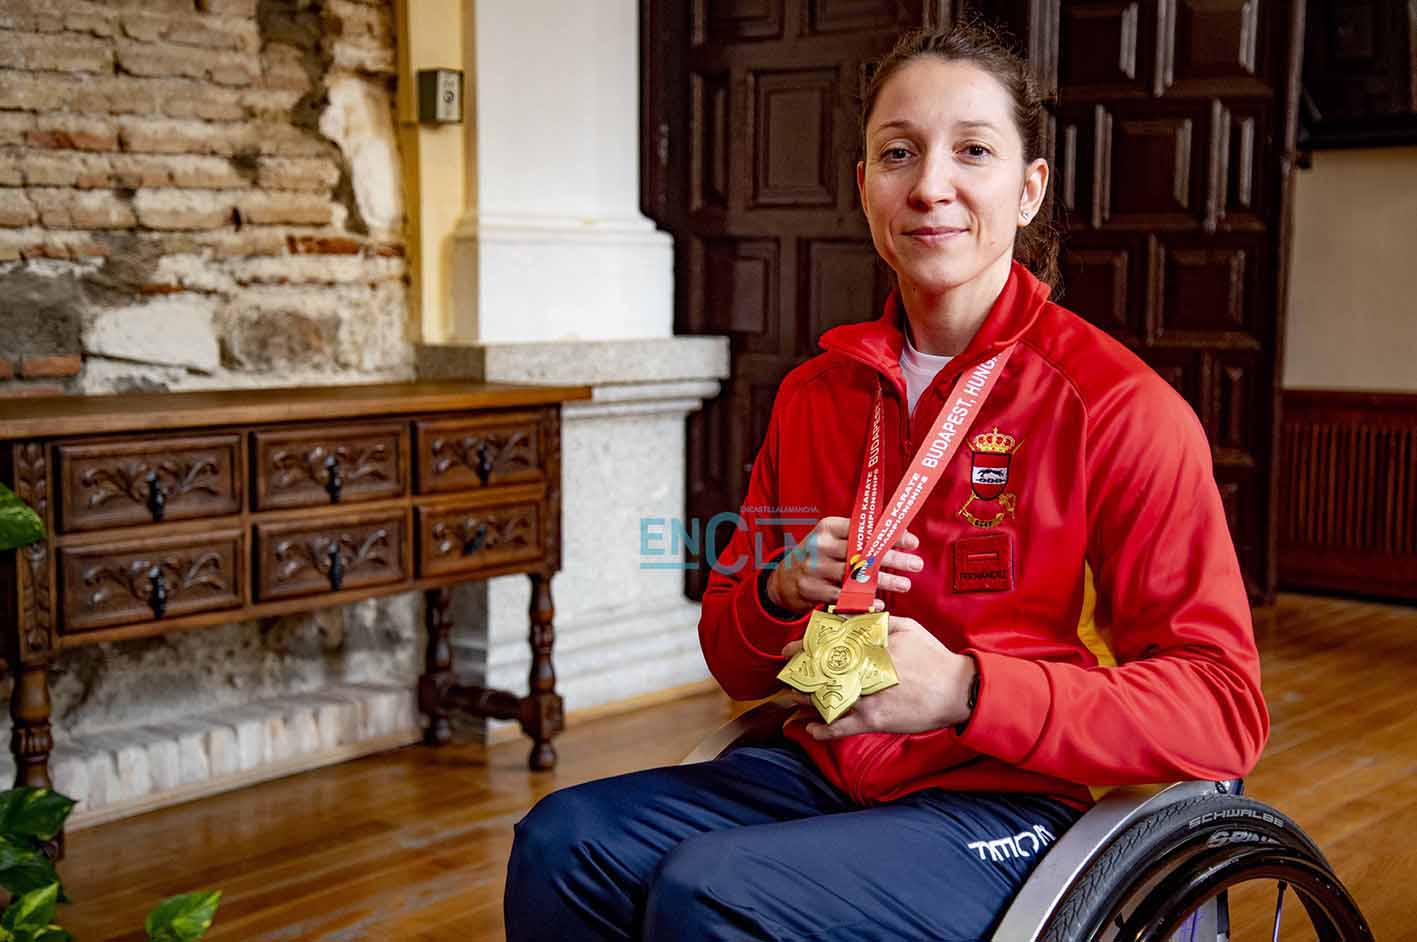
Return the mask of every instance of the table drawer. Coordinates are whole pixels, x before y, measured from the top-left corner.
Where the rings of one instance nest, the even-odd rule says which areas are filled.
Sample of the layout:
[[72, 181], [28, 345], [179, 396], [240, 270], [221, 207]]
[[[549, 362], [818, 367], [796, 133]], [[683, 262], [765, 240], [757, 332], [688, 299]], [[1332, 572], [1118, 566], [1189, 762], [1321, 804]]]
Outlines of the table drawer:
[[262, 510], [347, 503], [402, 496], [406, 491], [408, 455], [408, 428], [402, 423], [378, 423], [314, 428], [260, 430], [253, 433], [255, 509]]
[[456, 491], [493, 485], [537, 481], [543, 479], [546, 456], [540, 440], [541, 414], [536, 412], [518, 412], [470, 419], [424, 420], [415, 423], [417, 446], [417, 490], [421, 493]]
[[241, 505], [240, 438], [235, 433], [223, 435], [171, 437], [61, 443], [55, 449], [59, 480], [59, 529], [70, 532], [238, 513]]
[[255, 591], [258, 602], [400, 582], [408, 577], [407, 513], [400, 511], [318, 522], [300, 521], [257, 525]]
[[436, 508], [417, 508], [419, 540], [419, 572], [423, 577], [455, 573], [470, 573], [511, 563], [537, 559], [544, 554], [542, 521], [545, 508], [538, 501], [528, 501], [502, 505], [460, 506]]
[[245, 549], [242, 531], [233, 529], [191, 536], [150, 538], [92, 547], [61, 548], [58, 553], [64, 632], [75, 632], [241, 606]]

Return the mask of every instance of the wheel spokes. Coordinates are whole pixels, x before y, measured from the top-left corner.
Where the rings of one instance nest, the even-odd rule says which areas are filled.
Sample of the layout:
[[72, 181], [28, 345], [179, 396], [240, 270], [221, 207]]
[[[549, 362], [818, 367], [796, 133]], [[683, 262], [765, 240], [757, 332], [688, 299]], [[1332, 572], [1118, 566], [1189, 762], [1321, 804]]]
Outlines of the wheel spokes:
[[1288, 886], [1287, 882], [1281, 880], [1278, 883], [1278, 887], [1272, 935], [1272, 942], [1279, 942], [1280, 927], [1281, 925], [1285, 893]]

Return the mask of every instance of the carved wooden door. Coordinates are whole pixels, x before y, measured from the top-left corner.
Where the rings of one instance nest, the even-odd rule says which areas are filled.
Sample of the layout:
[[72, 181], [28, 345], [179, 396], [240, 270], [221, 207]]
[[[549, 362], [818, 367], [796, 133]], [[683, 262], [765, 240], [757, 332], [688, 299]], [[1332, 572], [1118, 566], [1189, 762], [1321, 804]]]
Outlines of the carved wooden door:
[[[676, 243], [676, 333], [730, 336], [733, 371], [720, 396], [689, 419], [687, 514], [703, 526], [716, 514], [740, 508], [752, 462], [763, 437], [778, 384], [790, 369], [817, 352], [816, 340], [827, 328], [873, 316], [888, 289], [888, 272], [879, 267], [859, 205], [853, 173], [859, 150], [858, 108], [868, 62], [887, 52], [901, 31], [947, 21], [948, 0], [644, 0], [645, 100], [642, 169], [644, 212], [674, 234]], [[703, 559], [691, 556], [688, 590], [697, 597], [704, 583]], [[717, 534], [720, 549], [729, 533]]]
[[1064, 0], [1042, 25], [1056, 26], [1058, 111], [1055, 135], [1055, 197], [1065, 238], [1063, 303], [1123, 339], [1191, 402], [1211, 440], [1216, 475], [1251, 597], [1272, 598], [1275, 584], [1274, 501], [1281, 343], [1286, 298], [1289, 202], [1303, 18], [1302, 0]]

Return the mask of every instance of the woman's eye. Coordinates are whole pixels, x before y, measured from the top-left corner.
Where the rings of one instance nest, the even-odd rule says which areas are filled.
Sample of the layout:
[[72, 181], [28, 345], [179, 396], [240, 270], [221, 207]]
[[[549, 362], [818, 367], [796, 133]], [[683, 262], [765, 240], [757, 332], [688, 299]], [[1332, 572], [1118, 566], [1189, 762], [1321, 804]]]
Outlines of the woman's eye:
[[889, 147], [882, 154], [882, 158], [888, 162], [896, 162], [908, 159], [910, 155], [909, 149], [904, 147]]
[[966, 156], [977, 159], [985, 158], [991, 155], [991, 151], [987, 146], [980, 144], [971, 144], [964, 147], [963, 151]]

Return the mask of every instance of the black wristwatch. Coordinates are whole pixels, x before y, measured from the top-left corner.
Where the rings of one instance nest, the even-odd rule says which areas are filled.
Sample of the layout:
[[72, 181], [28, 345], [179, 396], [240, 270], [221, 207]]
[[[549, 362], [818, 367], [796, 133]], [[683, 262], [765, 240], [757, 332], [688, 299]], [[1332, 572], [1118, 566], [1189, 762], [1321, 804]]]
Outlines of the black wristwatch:
[[977, 664], [967, 694], [967, 708], [969, 713], [964, 720], [953, 727], [958, 736], [963, 734], [970, 720], [976, 707], [980, 688], [981, 677]]

